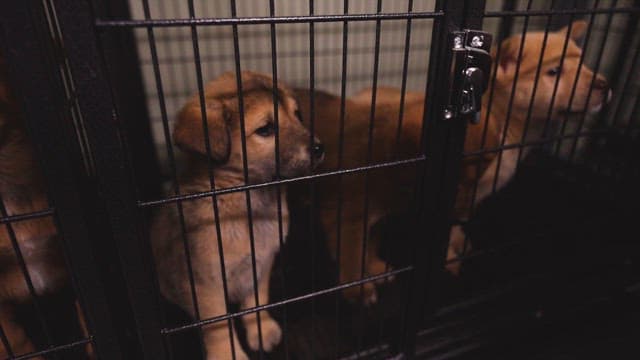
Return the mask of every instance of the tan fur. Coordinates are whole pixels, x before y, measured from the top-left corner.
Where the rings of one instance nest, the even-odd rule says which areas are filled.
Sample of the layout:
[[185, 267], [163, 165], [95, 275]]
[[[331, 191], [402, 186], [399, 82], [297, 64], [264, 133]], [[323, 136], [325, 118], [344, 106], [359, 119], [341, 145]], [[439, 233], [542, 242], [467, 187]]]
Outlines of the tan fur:
[[[67, 279], [60, 245], [56, 238], [56, 229], [50, 216], [0, 225], [0, 323], [9, 340], [14, 355], [24, 354], [34, 350], [33, 346], [19, 323], [14, 319], [13, 310], [14, 304], [30, 300], [30, 294], [11, 241], [10, 230], [14, 233], [37, 295], [56, 290], [61, 287]], [[46, 209], [48, 206], [40, 173], [38, 172], [32, 146], [28, 139], [15, 102], [8, 87], [3, 60], [0, 58], [0, 195], [8, 216], [25, 214]], [[7, 350], [0, 343], [0, 359], [8, 356]]]
[[[424, 94], [408, 91], [405, 97], [403, 123], [400, 141], [396, 147], [396, 136], [400, 104], [400, 91], [395, 88], [378, 88], [374, 124], [372, 163], [393, 160], [393, 154], [402, 159], [418, 155], [423, 116]], [[364, 174], [343, 176], [343, 215], [341, 219], [341, 242], [340, 281], [359, 280], [364, 220]], [[369, 231], [376, 220], [388, 214], [408, 209], [416, 174], [411, 168], [372, 171], [370, 178], [370, 196], [367, 222]], [[519, 142], [522, 135], [542, 46], [543, 33], [531, 32], [526, 34], [513, 106], [505, 144]], [[488, 134], [484, 148], [491, 149], [500, 145], [517, 62], [517, 57], [521, 40], [518, 35], [502, 42], [500, 65], [497, 71], [493, 103], [488, 125]], [[571, 109], [567, 107], [582, 51], [573, 41], [585, 30], [585, 22], [577, 22], [573, 25], [551, 117], [552, 122], [562, 118], [565, 111], [580, 111], [584, 108], [593, 72], [583, 64]], [[366, 90], [346, 101], [343, 168], [366, 165], [370, 109], [372, 90]], [[559, 65], [566, 34], [566, 28], [554, 33], [549, 33], [535, 99], [533, 104], [530, 128], [530, 136], [539, 136], [546, 118], [556, 77], [546, 74], [550, 69]], [[496, 152], [464, 158], [455, 215], [464, 219], [469, 206], [478, 168], [481, 175], [475, 200], [477, 204], [491, 194], [493, 180], [497, 166]], [[340, 98], [320, 92], [315, 95], [316, 107], [315, 131], [327, 147], [327, 160], [322, 166], [322, 170], [335, 170], [337, 165]], [[325, 230], [331, 252], [335, 254], [337, 242], [336, 220], [337, 194], [335, 180], [320, 181], [317, 197], [321, 220]], [[367, 246], [365, 275], [374, 275], [383, 271], [387, 265], [378, 256], [378, 240], [370, 232]], [[508, 150], [503, 153], [497, 188], [501, 188], [514, 174], [518, 150]], [[608, 90], [605, 79], [597, 74], [588, 109], [596, 109], [607, 100]], [[469, 125], [464, 150], [469, 151], [479, 150], [484, 125]], [[461, 228], [453, 227], [447, 259], [451, 260], [463, 251], [464, 234]], [[299, 96], [305, 119], [309, 118], [309, 91], [300, 91]], [[373, 284], [365, 284], [365, 302], [374, 302], [377, 295]], [[347, 298], [357, 299], [360, 291], [358, 287], [346, 291]], [[448, 264], [447, 269], [455, 274], [459, 271], [459, 261]], [[487, 117], [488, 93], [483, 98], [483, 120]]]
[[[242, 309], [256, 306], [254, 298], [250, 238], [245, 192], [235, 192], [216, 197], [220, 217], [215, 219], [211, 197], [182, 203], [200, 315], [204, 319], [226, 314], [216, 224], [219, 224], [230, 303], [240, 303]], [[208, 84], [205, 93], [209, 137], [216, 189], [244, 185], [240, 127], [239, 100], [235, 74], [228, 73]], [[275, 136], [259, 136], [255, 131], [273, 120], [272, 81], [268, 76], [244, 71], [242, 77], [249, 184], [271, 181], [276, 174], [275, 165]], [[159, 211], [152, 225], [151, 237], [163, 295], [170, 301], [178, 305], [194, 316], [195, 312], [192, 301], [179, 215], [176, 206], [166, 206]], [[273, 259], [279, 247], [279, 237], [276, 187], [250, 190], [259, 302], [264, 305], [269, 302], [268, 286]], [[210, 185], [199, 97], [195, 95], [180, 112], [174, 132], [174, 140], [188, 155], [188, 170], [179, 181], [182, 194], [210, 191]], [[287, 87], [280, 83], [278, 91], [280, 100], [278, 108], [280, 135], [280, 175], [287, 178], [308, 173], [314, 164], [309, 148], [310, 134], [296, 116], [297, 105]], [[203, 333], [208, 359], [231, 359], [231, 350], [227, 321], [203, 327]], [[264, 351], [269, 351], [279, 343], [281, 336], [280, 326], [265, 312], [260, 312]], [[257, 351], [259, 344], [256, 314], [243, 316], [249, 347]], [[281, 187], [283, 238], [288, 231], [289, 217], [286, 201], [286, 189]], [[234, 330], [233, 338], [237, 360], [247, 358], [240, 345]]]

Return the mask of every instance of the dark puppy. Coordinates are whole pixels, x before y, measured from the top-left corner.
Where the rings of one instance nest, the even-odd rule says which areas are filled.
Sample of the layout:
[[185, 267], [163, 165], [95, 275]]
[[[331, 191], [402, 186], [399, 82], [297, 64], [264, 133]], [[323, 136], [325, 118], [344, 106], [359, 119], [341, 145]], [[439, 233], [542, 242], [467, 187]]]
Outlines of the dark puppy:
[[[13, 232], [27, 267], [29, 276], [38, 295], [58, 289], [68, 280], [55, 225], [50, 217], [43, 217], [0, 225], [0, 324], [8, 339], [14, 356], [34, 351], [33, 345], [26, 335], [22, 326], [15, 321], [13, 310], [14, 305], [30, 300], [30, 293], [11, 240], [10, 232]], [[30, 213], [46, 209], [48, 205], [40, 173], [38, 172], [32, 146], [28, 138], [15, 101], [8, 87], [3, 59], [0, 57], [0, 198], [3, 210], [1, 215], [17, 215]], [[8, 357], [8, 350], [0, 343], [0, 358]]]

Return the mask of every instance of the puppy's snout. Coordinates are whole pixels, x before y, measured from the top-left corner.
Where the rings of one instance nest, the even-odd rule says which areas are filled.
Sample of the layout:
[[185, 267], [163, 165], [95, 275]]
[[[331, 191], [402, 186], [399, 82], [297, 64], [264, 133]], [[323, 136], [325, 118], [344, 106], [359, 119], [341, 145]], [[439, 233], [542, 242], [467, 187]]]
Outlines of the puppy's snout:
[[324, 145], [320, 142], [316, 141], [310, 148], [310, 152], [315, 161], [318, 161], [322, 159], [324, 155]]
[[606, 79], [599, 77], [595, 79], [593, 86], [596, 89], [600, 90], [604, 90], [608, 89], [608, 83]]

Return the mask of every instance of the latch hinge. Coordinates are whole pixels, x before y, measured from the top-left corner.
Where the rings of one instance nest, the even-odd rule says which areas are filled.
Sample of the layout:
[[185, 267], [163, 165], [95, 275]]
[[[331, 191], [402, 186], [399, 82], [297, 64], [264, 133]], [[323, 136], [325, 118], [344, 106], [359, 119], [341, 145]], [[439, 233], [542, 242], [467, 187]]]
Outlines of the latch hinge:
[[458, 116], [467, 117], [474, 124], [479, 122], [482, 102], [482, 96], [488, 86], [492, 61], [490, 52], [492, 37], [489, 33], [475, 30], [452, 31], [450, 38], [453, 55], [451, 65], [452, 72], [449, 99], [443, 115], [446, 120]]

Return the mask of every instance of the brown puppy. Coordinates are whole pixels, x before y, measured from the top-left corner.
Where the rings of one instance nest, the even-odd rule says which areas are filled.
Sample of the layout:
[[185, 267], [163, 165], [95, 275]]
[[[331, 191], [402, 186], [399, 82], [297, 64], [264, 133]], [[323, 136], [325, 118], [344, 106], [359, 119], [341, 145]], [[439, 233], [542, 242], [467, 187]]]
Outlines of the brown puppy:
[[[10, 231], [14, 234], [28, 270], [29, 276], [38, 295], [58, 289], [68, 280], [56, 228], [49, 216], [0, 225], [0, 324], [8, 339], [13, 355], [19, 355], [34, 351], [33, 345], [26, 335], [23, 328], [15, 321], [12, 308], [16, 304], [30, 300], [30, 293], [11, 239]], [[0, 57], [0, 199], [4, 211], [8, 216], [25, 214], [46, 209], [48, 205], [41, 176], [38, 170], [31, 143], [28, 138], [17, 107], [8, 87], [3, 60]], [[9, 351], [0, 342], [0, 358], [8, 358]]]
[[[580, 111], [584, 109], [597, 110], [606, 101], [609, 94], [606, 80], [599, 74], [595, 75], [594, 88], [588, 105], [586, 103], [590, 86], [594, 73], [585, 66], [578, 68], [581, 50], [574, 41], [581, 36], [587, 24], [579, 20], [573, 24], [563, 66], [559, 69], [567, 28], [548, 34], [540, 75], [531, 114], [529, 135], [538, 136], [546, 120], [556, 79], [559, 77], [559, 85], [550, 116], [552, 122], [562, 118], [562, 113]], [[415, 171], [395, 168], [378, 171], [370, 176], [369, 207], [365, 221], [363, 201], [364, 196], [363, 175], [344, 177], [341, 234], [340, 280], [344, 282], [360, 278], [360, 270], [364, 220], [369, 231], [378, 218], [397, 211], [406, 211], [415, 179]], [[375, 114], [371, 163], [394, 159], [393, 155], [403, 159], [418, 155], [424, 105], [424, 94], [408, 92], [405, 98], [403, 123], [398, 144], [396, 144], [401, 91], [391, 88], [378, 88]], [[495, 148], [501, 144], [521, 40], [519, 35], [502, 42], [491, 111], [488, 117], [488, 131], [484, 148]], [[505, 144], [518, 143], [522, 137], [544, 36], [543, 32], [530, 32], [526, 34], [517, 83]], [[365, 165], [367, 157], [371, 90], [367, 90], [346, 101], [346, 114], [344, 136], [344, 168]], [[456, 206], [456, 216], [464, 218], [468, 209], [478, 171], [482, 175], [478, 182], [478, 190], [475, 197], [476, 204], [492, 193], [497, 166], [497, 152], [492, 152], [484, 155], [464, 158]], [[334, 170], [337, 166], [340, 98], [319, 92], [315, 97], [316, 117], [323, 120], [315, 122], [315, 131], [325, 143], [329, 153], [322, 170]], [[320, 216], [327, 236], [330, 249], [335, 253], [337, 241], [336, 222], [337, 193], [334, 182], [326, 181], [319, 184], [318, 196]], [[378, 256], [378, 240], [374, 234], [368, 233], [365, 275], [374, 275], [383, 271], [387, 265]], [[516, 150], [504, 150], [496, 189], [501, 188], [514, 174], [518, 154]], [[454, 226], [451, 232], [448, 260], [452, 259], [463, 250], [464, 234], [460, 226]], [[483, 125], [468, 126], [465, 151], [479, 150], [482, 138]], [[375, 287], [371, 284], [365, 284], [365, 303], [376, 301]], [[304, 114], [309, 113], [309, 93], [301, 90], [300, 101]], [[578, 73], [579, 77], [574, 97], [569, 109], [569, 102], [572, 88]], [[487, 118], [488, 93], [483, 98], [483, 119]], [[347, 297], [357, 299], [360, 290], [356, 288], [346, 292]], [[455, 273], [459, 272], [459, 263], [450, 263], [446, 268]]]
[[[230, 302], [239, 303], [243, 309], [255, 306], [246, 192], [234, 192], [216, 197], [220, 217], [215, 219], [211, 198], [207, 197], [183, 203], [186, 237], [189, 247], [200, 317], [209, 318], [226, 313], [216, 224], [220, 230], [229, 298]], [[207, 85], [205, 92], [208, 133], [212, 159], [207, 158], [199, 97], [195, 96], [180, 112], [173, 136], [177, 145], [188, 154], [188, 169], [179, 182], [183, 194], [210, 191], [209, 160], [214, 162], [213, 170], [216, 190], [244, 185], [239, 98], [235, 74], [227, 73]], [[247, 159], [249, 183], [267, 182], [276, 177], [274, 112], [271, 77], [244, 71], [242, 77]], [[163, 296], [195, 316], [195, 310], [192, 298], [178, 210], [172, 207], [162, 209], [153, 223], [151, 236]], [[278, 90], [278, 104], [280, 171], [281, 177], [291, 177], [308, 173], [314, 164], [322, 160], [322, 147], [317, 140], [310, 148], [310, 134], [298, 118], [298, 106], [289, 89], [280, 82]], [[277, 188], [265, 187], [250, 191], [259, 302], [266, 305], [269, 299], [268, 289], [272, 263], [279, 246], [279, 231], [277, 207]], [[227, 322], [220, 322], [202, 328], [208, 359], [231, 359], [231, 348]], [[261, 312], [262, 343], [264, 350], [269, 351], [279, 343], [281, 336], [280, 326], [266, 312]], [[249, 346], [255, 351], [259, 348], [257, 317], [254, 313], [243, 317]], [[286, 237], [289, 218], [286, 202], [286, 190], [281, 188], [282, 229]], [[246, 359], [234, 330], [233, 337], [236, 359]]]
[[[389, 169], [385, 168], [371, 171], [368, 175], [362, 172], [327, 177], [315, 180], [317, 190], [313, 205], [317, 208], [321, 224], [328, 242], [330, 253], [334, 256], [339, 252], [339, 282], [344, 283], [384, 272], [388, 266], [378, 255], [379, 236], [369, 231], [374, 224], [385, 215], [398, 211], [407, 211], [413, 194], [416, 171], [415, 166], [408, 165]], [[366, 166], [369, 150], [368, 143], [370, 112], [371, 105], [354, 99], [345, 99], [344, 140], [342, 146], [342, 157], [340, 161], [340, 98], [317, 90], [314, 96], [315, 105], [314, 116], [314, 131], [323, 142], [327, 150], [326, 158], [320, 166], [321, 172]], [[418, 146], [422, 123], [417, 121], [404, 122], [398, 143], [396, 145], [397, 120], [399, 115], [397, 106], [379, 104], [376, 108], [372, 135], [371, 164], [403, 158], [418, 156]], [[296, 90], [305, 126], [310, 124], [310, 94], [308, 90]], [[364, 283], [363, 301], [367, 304], [377, 302], [377, 296], [374, 283]], [[347, 300], [358, 300], [360, 296], [360, 286], [344, 289]], [[309, 185], [301, 184], [293, 189], [304, 198]], [[405, 118], [418, 119], [418, 107], [410, 108], [411, 114], [405, 112]], [[363, 243], [366, 235], [367, 239], [365, 253], [366, 264], [362, 275]], [[339, 205], [339, 188], [342, 192], [342, 201]], [[364, 185], [368, 180], [369, 190]], [[340, 219], [337, 210], [340, 205]], [[365, 234], [365, 221], [368, 230]], [[338, 250], [338, 237], [341, 244]]]

